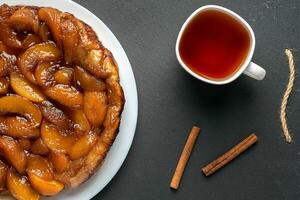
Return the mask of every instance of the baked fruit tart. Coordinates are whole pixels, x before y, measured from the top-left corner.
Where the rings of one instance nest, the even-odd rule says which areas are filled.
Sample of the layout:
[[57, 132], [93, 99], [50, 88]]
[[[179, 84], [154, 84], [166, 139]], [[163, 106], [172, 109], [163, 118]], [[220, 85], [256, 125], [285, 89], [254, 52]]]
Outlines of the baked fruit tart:
[[18, 6], [9, 6], [4, 4], [0, 6], [0, 163], [0, 192], [8, 192], [15, 198], [21, 200], [36, 200], [43, 196], [52, 196], [57, 194], [67, 187], [76, 187], [89, 178], [102, 163], [117, 134], [124, 102], [124, 96], [119, 81], [118, 68], [111, 52], [102, 45], [92, 28], [71, 14], [48, 7]]

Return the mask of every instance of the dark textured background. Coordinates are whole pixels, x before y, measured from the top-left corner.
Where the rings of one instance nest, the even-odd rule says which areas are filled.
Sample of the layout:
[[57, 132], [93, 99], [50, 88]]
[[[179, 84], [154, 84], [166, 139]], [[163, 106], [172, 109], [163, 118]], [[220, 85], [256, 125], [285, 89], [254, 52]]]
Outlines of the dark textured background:
[[[119, 1], [121, 0], [97, 1], [75, 0], [95, 14], [112, 30], [123, 46], [130, 60], [137, 82], [139, 97], [139, 119], [135, 138], [127, 158], [122, 167], [113, 180], [94, 199], [116, 200], [121, 199], [139, 200], [144, 199], [170, 199], [247, 200], [296, 200], [300, 198], [300, 103], [298, 68], [295, 89], [288, 104], [288, 121], [290, 129], [294, 136], [294, 142], [290, 145], [286, 144], [281, 135], [279, 116], [280, 101], [288, 78], [288, 67], [284, 51], [286, 47], [293, 48], [297, 68], [300, 62], [300, 0], [251, 0], [204, 1], [162, 0], [158, 1], [140, 0]], [[265, 80], [259, 82], [243, 76], [231, 84], [223, 86], [213, 86], [202, 83], [193, 78], [181, 69], [176, 59], [174, 49], [177, 35], [184, 21], [196, 8], [207, 4], [216, 4], [224, 6], [236, 12], [249, 22], [255, 32], [257, 44], [253, 60], [266, 69], [267, 73]], [[233, 162], [211, 177], [207, 178], [202, 175], [200, 168], [234, 145], [251, 132], [256, 132], [259, 138], [259, 143]], [[183, 176], [180, 189], [176, 192], [169, 189], [170, 180], [188, 133], [193, 124], [200, 126], [202, 130]]]

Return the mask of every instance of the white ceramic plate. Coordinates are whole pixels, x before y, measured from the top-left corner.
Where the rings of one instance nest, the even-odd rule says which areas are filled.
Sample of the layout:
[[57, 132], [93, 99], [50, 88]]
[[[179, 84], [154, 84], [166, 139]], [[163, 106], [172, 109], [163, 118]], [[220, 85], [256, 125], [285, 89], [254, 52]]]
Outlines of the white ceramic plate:
[[85, 8], [72, 1], [66, 0], [53, 0], [49, 1], [41, 0], [0, 0], [0, 4], [6, 3], [10, 5], [22, 4], [40, 6], [47, 6], [56, 8], [62, 11], [65, 11], [73, 14], [78, 18], [90, 25], [94, 30], [105, 47], [106, 47], [113, 53], [114, 57], [118, 64], [121, 82], [124, 92], [126, 101], [121, 121], [119, 133], [108, 154], [103, 164], [88, 181], [84, 183], [77, 188], [72, 190], [65, 190], [58, 195], [47, 199], [52, 200], [89, 200], [104, 188], [118, 171], [126, 157], [132, 143], [135, 131], [137, 119], [138, 108], [137, 91], [134, 76], [128, 59], [124, 50], [114, 35], [106, 25], [96, 16]]

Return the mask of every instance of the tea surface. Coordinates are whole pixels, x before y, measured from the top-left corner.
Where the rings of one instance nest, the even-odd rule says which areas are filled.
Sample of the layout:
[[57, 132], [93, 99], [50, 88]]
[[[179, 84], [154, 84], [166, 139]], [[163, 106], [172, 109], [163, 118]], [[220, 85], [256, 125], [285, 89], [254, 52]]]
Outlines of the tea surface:
[[200, 75], [210, 79], [219, 80], [225, 79], [229, 77], [237, 71], [246, 58], [250, 47], [250, 36], [246, 28], [235, 19], [228, 14], [213, 10], [207, 10], [209, 11], [204, 11], [199, 14], [191, 21], [189, 23], [183, 33], [179, 46], [179, 52], [183, 61], [191, 70]]

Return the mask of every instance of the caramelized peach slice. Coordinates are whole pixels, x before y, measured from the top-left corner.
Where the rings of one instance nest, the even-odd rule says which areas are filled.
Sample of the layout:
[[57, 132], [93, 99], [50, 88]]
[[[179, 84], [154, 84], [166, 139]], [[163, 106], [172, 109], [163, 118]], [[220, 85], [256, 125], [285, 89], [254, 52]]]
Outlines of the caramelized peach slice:
[[41, 155], [47, 155], [49, 151], [48, 147], [46, 146], [41, 138], [37, 138], [39, 139], [35, 140], [31, 146], [30, 151], [31, 153]]
[[45, 22], [45, 23], [49, 28], [54, 38], [55, 42], [60, 49], [62, 48], [62, 42], [61, 40], [62, 38], [60, 24], [60, 13], [57, 9], [46, 7], [44, 8], [39, 9], [38, 14], [40, 20]]
[[16, 138], [25, 138], [23, 139], [30, 138], [34, 138], [39, 137], [40, 133], [39, 129], [37, 127], [33, 127], [25, 118], [21, 117], [6, 117], [0, 116], [0, 133]]
[[85, 69], [98, 78], [107, 78], [110, 72], [105, 69], [102, 65], [102, 61], [105, 55], [104, 54], [102, 49], [96, 49], [90, 50], [83, 48], [79, 48], [77, 51], [76, 57], [79, 61], [80, 63]]
[[69, 128], [69, 120], [67, 117], [64, 113], [64, 112], [54, 106], [51, 102], [47, 101], [45, 101], [41, 103], [40, 107], [42, 114], [45, 118], [46, 119], [50, 122], [54, 124], [60, 128], [63, 129], [65, 129]]
[[87, 118], [91, 124], [95, 127], [99, 127], [103, 122], [106, 116], [107, 108], [107, 102], [108, 104], [107, 96], [105, 92], [97, 92], [85, 91], [84, 94], [84, 104], [83, 106], [84, 112]]
[[75, 108], [81, 107], [83, 102], [83, 98], [81, 93], [75, 88], [71, 86], [61, 84], [57, 84], [57, 85], [45, 89], [45, 94], [51, 98], [59, 103], [68, 107]]
[[61, 68], [54, 73], [54, 79], [56, 83], [61, 84], [70, 85], [72, 80], [73, 70], [70, 68], [63, 67]]
[[20, 74], [16, 73], [11, 73], [10, 77], [11, 81], [10, 81], [12, 89], [18, 94], [34, 102], [40, 103], [46, 100], [46, 98], [40, 90], [34, 85], [26, 79]]
[[62, 190], [63, 190], [64, 186], [63, 184], [55, 180], [45, 180], [33, 173], [29, 172], [28, 174], [29, 182], [30, 182], [32, 187], [39, 193], [42, 195], [48, 196], [52, 196], [57, 194], [58, 193]]
[[49, 40], [50, 36], [50, 32], [48, 26], [44, 23], [46, 22], [42, 22], [39, 28], [39, 32], [38, 34], [43, 41], [46, 42]]
[[18, 140], [19, 145], [20, 143], [21, 148], [28, 151], [30, 149], [31, 145], [31, 144], [30, 140], [21, 138], [21, 139]]
[[12, 96], [7, 96], [0, 98], [0, 113], [4, 114], [9, 113], [15, 113], [25, 117], [26, 118], [20, 117], [0, 117], [0, 132], [9, 135], [13, 137], [30, 138], [39, 136], [39, 131], [36, 127], [40, 124], [42, 118], [40, 110], [33, 104], [29, 101], [19, 96], [14, 95]]
[[59, 132], [54, 125], [51, 124], [45, 120], [43, 120], [41, 127], [41, 134], [43, 141], [47, 147], [53, 151], [58, 152], [64, 153], [68, 151], [75, 140], [75, 137], [74, 137], [70, 135], [64, 135]]
[[4, 190], [5, 188], [6, 181], [7, 171], [7, 165], [3, 162], [0, 160], [0, 192]]
[[78, 133], [85, 133], [89, 132], [90, 128], [91, 128], [89, 122], [86, 117], [83, 111], [79, 109], [65, 109], [65, 112], [68, 117], [74, 122], [73, 126], [74, 130]]
[[8, 78], [2, 77], [0, 77], [0, 95], [4, 95], [8, 92], [9, 86], [10, 83]]
[[36, 155], [29, 154], [27, 158], [27, 166], [26, 170], [27, 174], [29, 173], [34, 174], [45, 180], [52, 180], [53, 178], [53, 171], [51, 163], [43, 157]]
[[28, 158], [28, 164], [26, 172], [27, 172], [29, 179], [30, 182], [33, 188], [43, 195], [53, 195], [57, 193], [63, 189], [63, 185], [57, 181], [53, 180], [53, 172], [51, 163], [47, 160], [40, 156], [34, 155], [29, 155]]
[[0, 52], [5, 53], [11, 55], [16, 54], [20, 51], [18, 49], [8, 48], [1, 40], [0, 43]]
[[35, 33], [37, 33], [39, 29], [39, 20], [37, 15], [33, 10], [26, 8], [21, 8], [17, 10], [10, 16], [9, 21], [10, 25], [19, 32], [24, 31], [31, 31]]
[[97, 140], [97, 136], [96, 132], [92, 131], [89, 132], [89, 133], [85, 135], [80, 137], [71, 147], [69, 151], [68, 152], [69, 155], [72, 160], [76, 160], [84, 156], [86, 156], [93, 147]]
[[77, 29], [76, 25], [72, 22], [73, 16], [72, 16], [69, 14], [65, 14], [61, 19], [61, 27], [62, 39], [64, 50], [64, 56], [66, 64], [71, 64], [74, 59], [74, 57], [76, 54], [77, 44], [78, 46], [79, 40], [79, 32]]
[[30, 34], [26, 36], [22, 42], [22, 46], [25, 50], [26, 49], [37, 44], [42, 43], [42, 41], [38, 36], [33, 34]]
[[88, 72], [82, 68], [77, 66], [75, 68], [75, 79], [76, 81], [80, 86], [81, 87], [86, 90], [97, 91], [105, 91], [106, 89], [106, 85], [102, 80], [98, 79], [93, 76]]
[[7, 113], [16, 113], [21, 115], [25, 117], [30, 122], [32, 126], [36, 127], [40, 124], [42, 117], [40, 110], [34, 104], [27, 100], [19, 96], [15, 95], [11, 96], [0, 97], [0, 113], [6, 114]]
[[6, 185], [9, 191], [13, 197], [19, 200], [39, 200], [40, 198], [39, 194], [32, 189], [26, 178], [27, 177], [21, 176], [23, 177], [18, 176], [14, 171], [10, 169], [7, 174], [6, 181]]
[[1, 52], [0, 50], [0, 76], [4, 76], [8, 75], [9, 72], [15, 67], [16, 61], [16, 57], [15, 55], [11, 55], [3, 51]]
[[80, 171], [85, 164], [85, 157], [77, 160], [71, 161], [69, 166], [68, 170], [62, 173], [54, 173], [55, 180], [57, 180], [65, 184], [66, 186], [71, 187], [72, 187], [69, 180], [72, 179], [73, 175], [74, 177], [78, 171]]
[[60, 173], [64, 172], [69, 168], [70, 164], [70, 159], [65, 154], [52, 151], [51, 151], [48, 156], [49, 161], [51, 162], [53, 166], [56, 171], [56, 172]]
[[16, 142], [13, 138], [6, 136], [0, 136], [0, 150], [3, 152], [4, 156], [9, 163], [16, 168], [19, 173], [23, 173], [25, 169], [26, 165], [26, 157], [25, 153], [17, 141]]
[[8, 20], [8, 19], [11, 15], [13, 11], [8, 5], [4, 4], [0, 6], [0, 40], [2, 41], [8, 46], [12, 48], [20, 48], [21, 46], [21, 42], [18, 40], [17, 35], [10, 26]]
[[44, 86], [47, 87], [51, 85], [54, 85], [55, 83], [53, 75], [54, 71], [55, 73], [56, 68], [57, 67], [48, 62], [40, 62], [37, 66], [35, 72], [35, 77], [36, 81], [40, 86]]
[[51, 65], [51, 63], [47, 62], [42, 62], [37, 65], [35, 72], [35, 76], [36, 80], [39, 85], [47, 87], [51, 85], [60, 84], [70, 85], [71, 82], [73, 77], [73, 71], [71, 68], [61, 67], [59, 70], [58, 67], [60, 66], [56, 65]]
[[43, 43], [37, 44], [29, 48], [21, 55], [19, 60], [18, 61], [18, 65], [26, 78], [33, 83], [37, 83], [34, 76], [32, 72], [38, 63], [38, 62], [43, 61], [49, 61], [47, 62], [54, 61], [58, 61], [61, 56], [61, 54], [58, 48], [52, 43], [48, 42], [49, 43]]
[[4, 42], [8, 47], [15, 48], [21, 48], [22, 46], [22, 42], [17, 38], [17, 34], [14, 31], [9, 25], [9, 24], [6, 20], [0, 19], [0, 40]]

